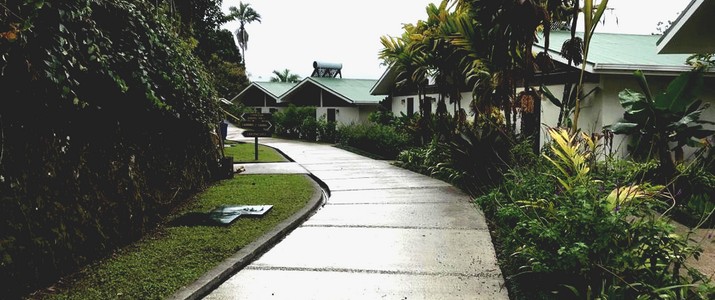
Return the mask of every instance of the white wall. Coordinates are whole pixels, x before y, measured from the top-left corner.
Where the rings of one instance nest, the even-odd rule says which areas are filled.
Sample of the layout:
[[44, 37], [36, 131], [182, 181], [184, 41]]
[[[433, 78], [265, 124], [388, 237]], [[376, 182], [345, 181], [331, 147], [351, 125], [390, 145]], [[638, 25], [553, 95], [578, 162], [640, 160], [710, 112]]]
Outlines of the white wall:
[[[601, 75], [600, 89], [582, 102], [582, 109], [579, 119], [579, 126], [585, 133], [601, 132], [604, 126], [616, 123], [622, 119], [624, 112], [617, 95], [626, 88], [637, 92], [641, 92], [639, 85], [632, 75]], [[542, 122], [546, 126], [555, 126], [557, 121], [559, 109], [543, 96], [542, 103]], [[646, 76], [651, 91], [654, 95], [664, 91], [675, 76]], [[630, 139], [625, 135], [615, 135], [613, 139], [613, 148], [614, 154], [623, 157], [628, 157], [627, 146]], [[707, 103], [715, 104], [715, 78], [706, 78], [706, 82], [700, 99]], [[715, 107], [710, 106], [701, 116], [701, 120], [715, 121]], [[562, 96], [563, 85], [548, 86], [552, 93], [558, 98]], [[684, 153], [686, 158], [698, 149], [685, 146]], [[542, 127], [542, 141], [547, 142], [545, 131]], [[585, 89], [587, 93], [596, 84], [588, 84]], [[714, 125], [705, 125], [710, 129], [715, 129]]]
[[372, 112], [376, 112], [378, 109], [378, 107], [374, 105], [371, 105], [367, 106], [358, 106], [359, 113], [359, 117], [358, 122], [363, 123], [367, 123], [369, 120], [369, 116]]
[[[414, 102], [414, 113], [420, 113], [419, 100], [418, 95], [409, 95], [407, 96], [397, 96], [392, 98], [392, 105], [391, 110], [395, 116], [400, 116], [402, 112], [407, 116], [407, 111], [408, 103], [407, 105], [408, 98], [412, 98]], [[471, 92], [465, 92], [461, 94], [461, 98], [460, 102], [461, 108], [465, 110], [469, 117], [470, 113], [469, 105], [472, 99], [472, 95]], [[426, 94], [425, 97], [430, 97], [435, 99], [432, 103], [432, 113], [435, 113], [437, 108], [437, 99], [439, 99], [439, 94]], [[454, 115], [454, 104], [450, 103], [450, 99], [445, 97], [445, 104], [446, 104], [448, 113]]]
[[358, 107], [316, 107], [316, 118], [327, 118], [327, 110], [333, 108], [331, 109], [336, 109], [336, 122], [342, 124], [348, 125], [354, 123], [360, 123], [360, 111]]
[[[604, 113], [602, 103], [605, 96], [604, 90], [602, 89], [594, 92], [586, 98], [581, 101], [581, 112], [579, 118], [579, 127], [586, 132], [600, 132], [604, 122], [602, 116]], [[541, 136], [542, 146], [549, 141], [547, 129], [552, 128], [557, 126], [560, 110], [560, 108], [553, 104], [546, 96], [542, 96], [541, 103]], [[557, 99], [562, 100], [563, 95], [564, 85], [548, 85], [547, 87]], [[600, 84], [595, 83], [589, 83], [584, 86], [585, 94]], [[569, 115], [564, 117], [564, 120], [567, 117], [573, 119], [573, 115]], [[563, 121], [562, 127], [566, 125], [566, 121]], [[622, 112], [616, 113], [621, 117]], [[611, 113], [605, 113], [609, 117]]]

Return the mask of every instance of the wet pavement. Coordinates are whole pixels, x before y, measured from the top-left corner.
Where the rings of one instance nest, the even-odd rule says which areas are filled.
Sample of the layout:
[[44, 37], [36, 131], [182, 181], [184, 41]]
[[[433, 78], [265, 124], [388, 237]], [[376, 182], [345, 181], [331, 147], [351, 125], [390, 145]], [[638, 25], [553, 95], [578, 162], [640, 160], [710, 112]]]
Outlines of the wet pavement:
[[[493, 245], [482, 213], [465, 194], [444, 182], [393, 166], [389, 162], [371, 159], [327, 145], [261, 137], [258, 142], [279, 149], [297, 163], [289, 167], [292, 171], [304, 169], [323, 181], [330, 189], [331, 195], [324, 207], [258, 259], [232, 277], [204, 299], [491, 299], [508, 299], [502, 275], [496, 261]], [[229, 126], [229, 139], [251, 142], [254, 140], [242, 138], [237, 128]]]

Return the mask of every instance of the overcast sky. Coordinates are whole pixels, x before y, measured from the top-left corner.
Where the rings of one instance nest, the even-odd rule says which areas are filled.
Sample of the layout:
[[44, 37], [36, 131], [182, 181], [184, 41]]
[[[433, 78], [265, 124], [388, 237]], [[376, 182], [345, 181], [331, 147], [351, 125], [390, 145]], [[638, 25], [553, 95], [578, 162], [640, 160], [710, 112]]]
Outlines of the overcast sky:
[[[250, 36], [246, 53], [246, 67], [252, 81], [268, 81], [273, 70], [289, 69], [302, 77], [311, 76], [313, 61], [343, 63], [342, 73], [344, 78], [378, 79], [385, 69], [378, 57], [378, 53], [381, 48], [379, 38], [384, 35], [399, 36], [402, 32], [402, 24], [415, 22], [426, 17], [425, 7], [430, 3], [440, 1], [422, 0], [362, 0], [356, 1], [334, 0], [242, 0], [249, 4], [262, 16], [262, 23], [250, 23], [246, 28]], [[655, 33], [658, 21], [675, 20], [679, 12], [685, 8], [691, 0], [609, 0], [609, 7], [614, 9], [606, 13], [606, 25], [599, 25], [599, 31], [641, 34]], [[238, 6], [240, 0], [223, 0], [223, 10], [227, 13], [230, 6]], [[222, 27], [233, 31], [238, 28], [238, 22], [229, 22]]]

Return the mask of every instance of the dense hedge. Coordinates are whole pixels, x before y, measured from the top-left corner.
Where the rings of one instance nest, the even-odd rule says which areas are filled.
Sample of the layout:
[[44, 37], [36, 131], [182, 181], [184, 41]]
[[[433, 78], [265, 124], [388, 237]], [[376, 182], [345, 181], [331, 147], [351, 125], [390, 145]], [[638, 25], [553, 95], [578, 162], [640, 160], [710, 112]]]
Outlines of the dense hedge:
[[356, 148], [379, 156], [386, 159], [395, 159], [401, 151], [405, 150], [411, 146], [409, 135], [398, 130], [391, 126], [371, 123], [372, 124], [353, 124], [338, 127], [338, 142], [342, 145]]
[[179, 37], [162, 9], [144, 1], [115, 0], [111, 1], [67, 0], [62, 1], [8, 0], [0, 11], [0, 92], [3, 96], [0, 105], [0, 295], [12, 298], [56, 280], [59, 276], [138, 238], [155, 224], [162, 214], [193, 192], [207, 185], [219, 156], [212, 133], [218, 121], [215, 94], [199, 61], [192, 56], [190, 45]]

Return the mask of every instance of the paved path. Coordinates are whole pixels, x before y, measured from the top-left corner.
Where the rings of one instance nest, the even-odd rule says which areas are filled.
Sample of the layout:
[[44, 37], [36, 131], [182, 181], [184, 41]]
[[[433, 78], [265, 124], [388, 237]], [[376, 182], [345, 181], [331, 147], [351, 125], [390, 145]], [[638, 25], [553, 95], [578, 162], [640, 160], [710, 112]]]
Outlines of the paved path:
[[[325, 206], [268, 252], [213, 291], [206, 299], [491, 299], [509, 299], [497, 264], [491, 239], [482, 213], [470, 201], [469, 197], [444, 182], [393, 166], [387, 162], [370, 159], [331, 146], [267, 138], [259, 142], [279, 149], [327, 184], [333, 194]], [[229, 139], [241, 139], [234, 127], [230, 127]]]

